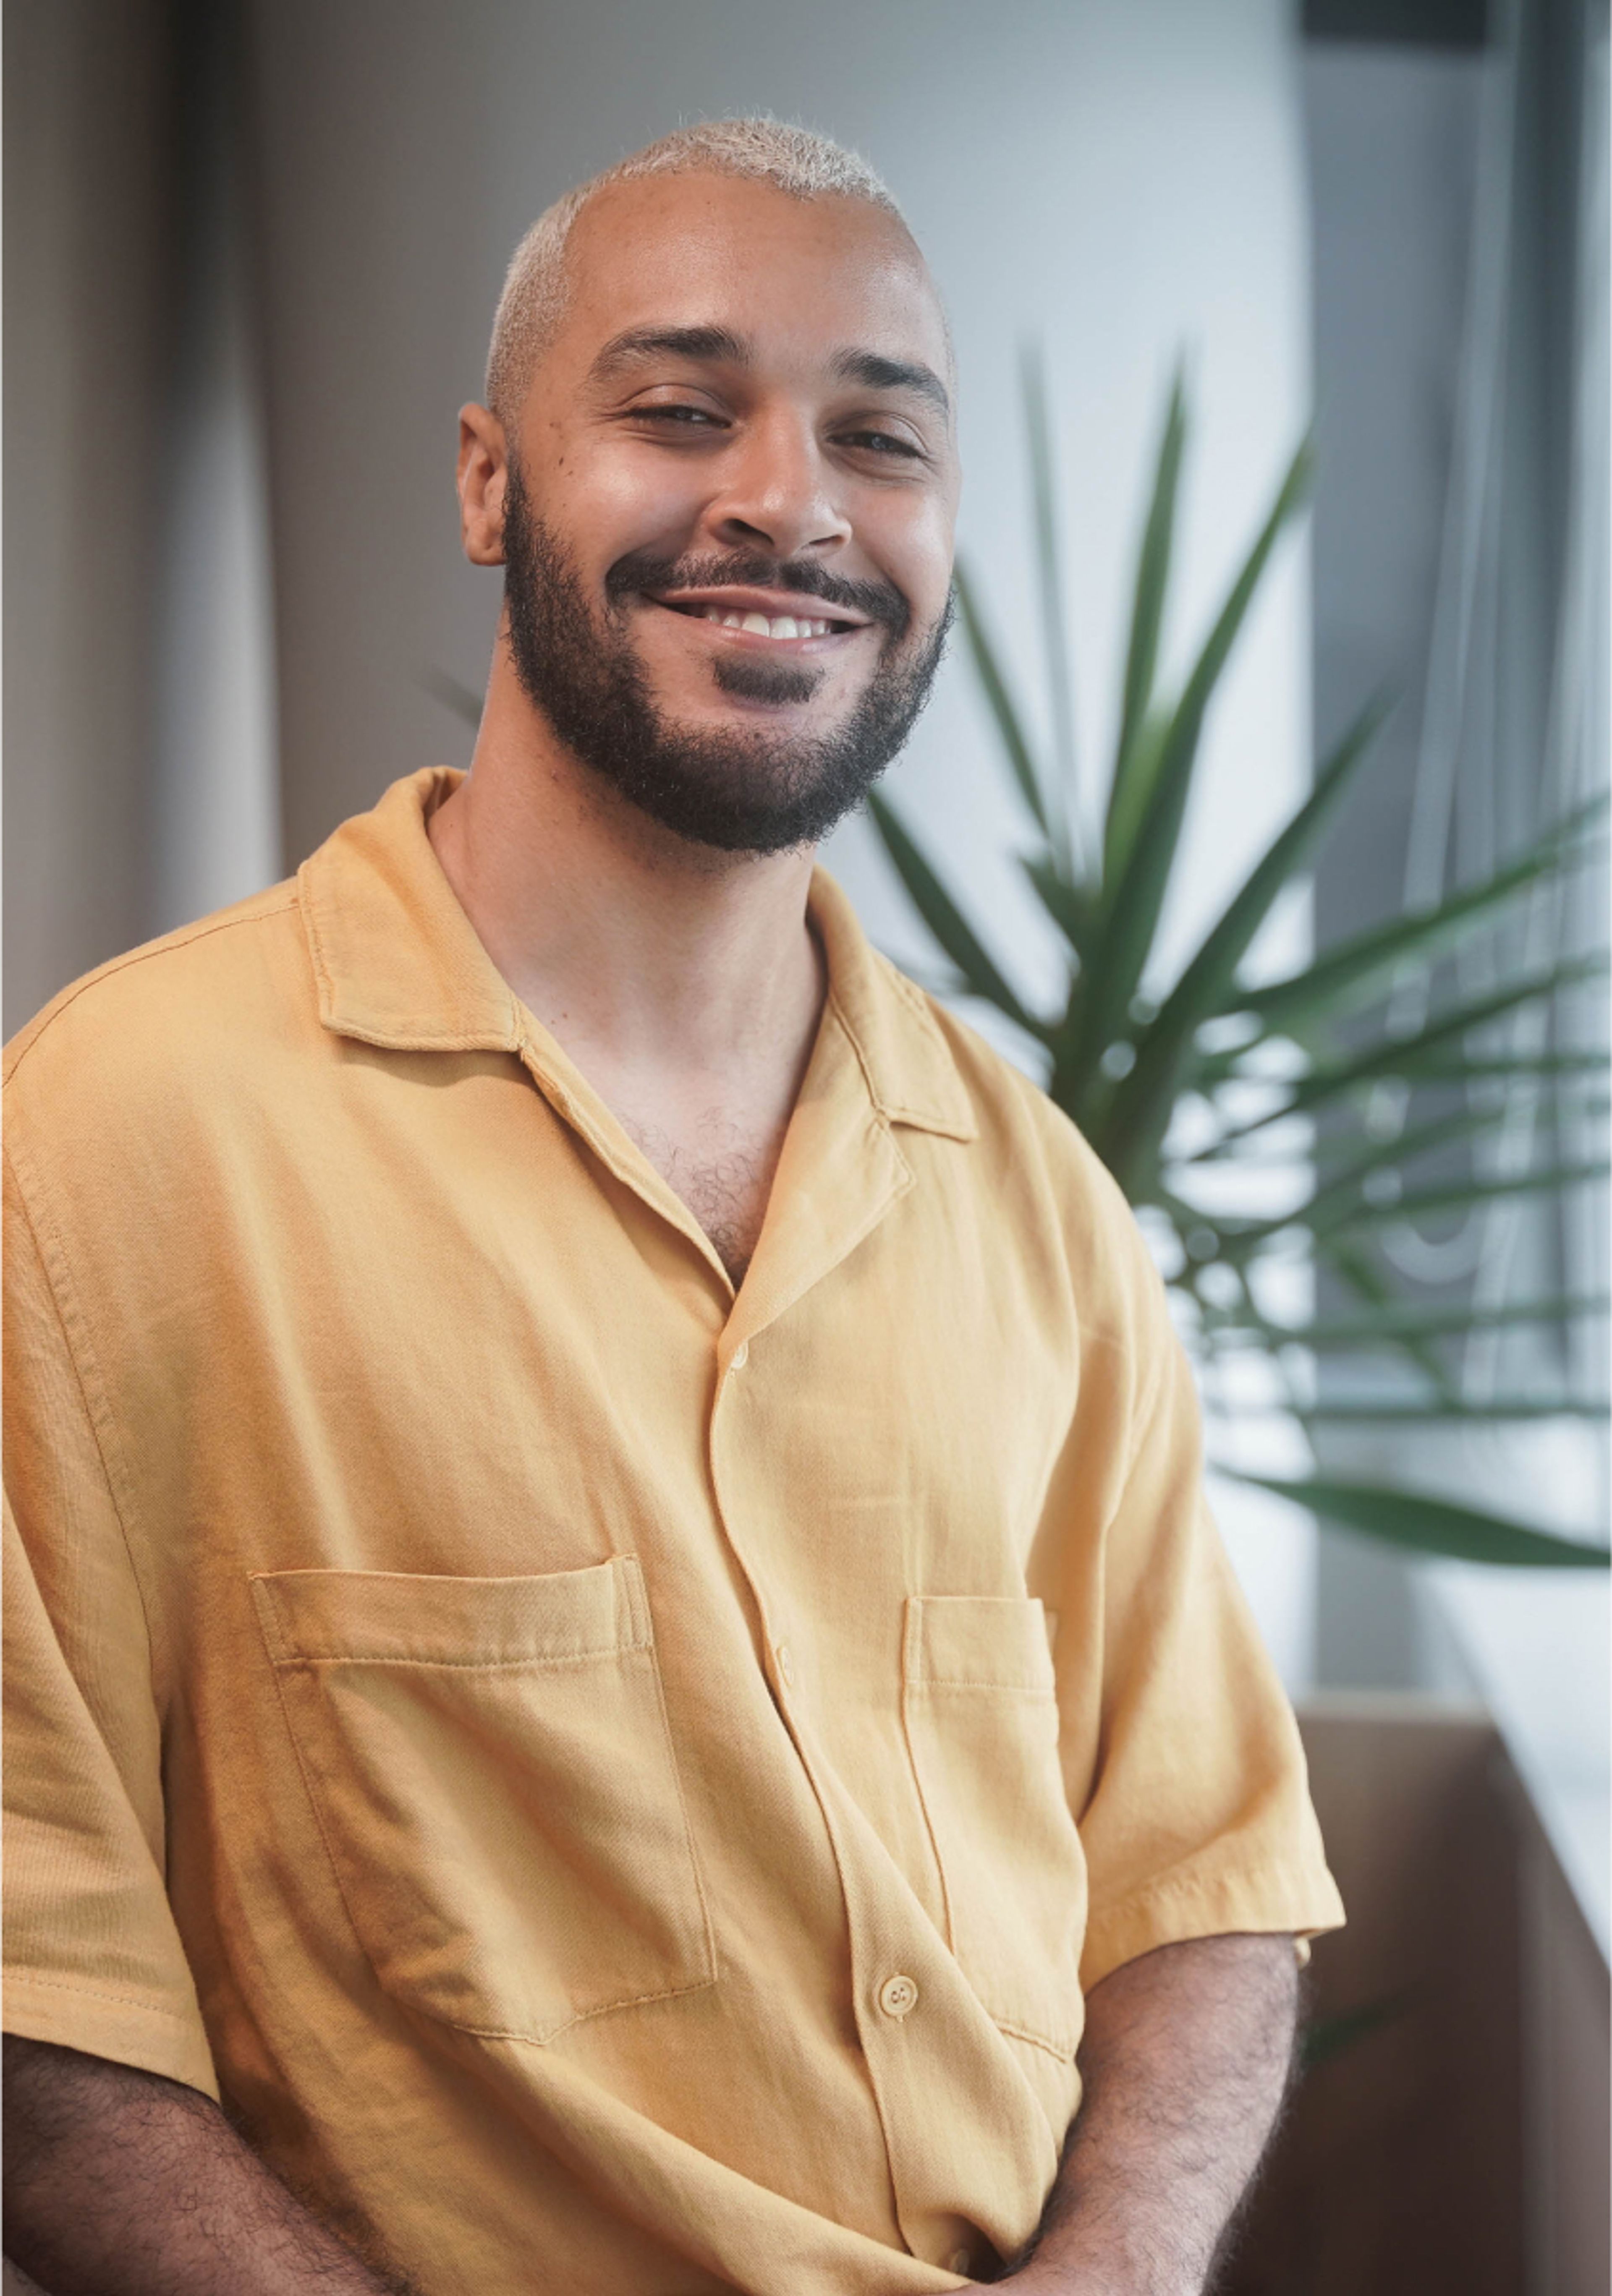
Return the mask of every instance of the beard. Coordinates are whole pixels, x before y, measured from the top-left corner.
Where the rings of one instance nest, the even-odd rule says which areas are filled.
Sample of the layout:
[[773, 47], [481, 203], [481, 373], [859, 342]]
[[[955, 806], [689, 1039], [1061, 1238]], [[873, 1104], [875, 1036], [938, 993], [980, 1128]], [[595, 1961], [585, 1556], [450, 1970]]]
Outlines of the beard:
[[[505, 504], [506, 611], [514, 666], [523, 691], [564, 745], [588, 770], [654, 820], [686, 840], [725, 852], [762, 856], [818, 843], [866, 794], [901, 747], [928, 699], [951, 619], [950, 603], [933, 628], [913, 638], [909, 606], [892, 585], [843, 581], [809, 561], [793, 565], [750, 553], [670, 562], [639, 551], [617, 561], [605, 578], [606, 616], [596, 621], [580, 578], [559, 538], [530, 508], [514, 462], [510, 462]], [[657, 708], [627, 628], [627, 601], [647, 591], [745, 585], [793, 591], [865, 615], [888, 633], [871, 678], [838, 727], [821, 734], [785, 733], [760, 726], [709, 731], [680, 726]], [[785, 704], [809, 701], [828, 676], [822, 666], [736, 653], [712, 661], [715, 687], [745, 700]]]

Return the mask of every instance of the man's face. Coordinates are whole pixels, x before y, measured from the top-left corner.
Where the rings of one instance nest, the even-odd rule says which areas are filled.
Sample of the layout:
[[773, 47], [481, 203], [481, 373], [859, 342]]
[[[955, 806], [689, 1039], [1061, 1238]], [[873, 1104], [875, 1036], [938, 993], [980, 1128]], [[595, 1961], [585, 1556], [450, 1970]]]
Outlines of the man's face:
[[731, 851], [769, 852], [816, 840], [858, 800], [900, 747], [927, 694], [946, 632], [957, 478], [944, 324], [923, 265], [895, 220], [849, 200], [799, 201], [749, 181], [700, 175], [616, 185], [587, 209], [571, 242], [575, 289], [559, 334], [539, 366], [511, 444], [503, 524], [509, 643], [522, 686], [573, 753], [643, 809], [687, 839]]

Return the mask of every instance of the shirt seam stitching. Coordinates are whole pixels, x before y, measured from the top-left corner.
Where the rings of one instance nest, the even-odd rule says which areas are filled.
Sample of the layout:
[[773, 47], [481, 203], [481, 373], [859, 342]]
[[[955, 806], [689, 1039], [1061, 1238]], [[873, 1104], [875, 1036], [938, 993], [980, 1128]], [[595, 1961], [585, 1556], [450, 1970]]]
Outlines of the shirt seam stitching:
[[831, 981], [828, 989], [828, 1005], [851, 1046], [864, 1086], [876, 1114], [883, 1121], [886, 1113], [883, 1097], [875, 1081], [868, 1057], [858, 1033], [850, 1018], [838, 990]]
[[579, 2024], [621, 2011], [707, 1989], [719, 1981], [713, 1960], [711, 1972], [686, 1984], [654, 1990], [577, 2012], [556, 2024], [544, 2026], [538, 2034], [510, 2028], [463, 2023], [424, 2007], [424, 2013], [448, 2028], [482, 2038], [510, 2041], [543, 2048]]
[[[935, 1019], [928, 996], [888, 959], [883, 959], [888, 983], [909, 1007], [909, 1015], [919, 1026], [933, 1051], [947, 1061], [960, 1086], [956, 1061]], [[950, 1127], [965, 1120], [974, 1131], [972, 1107], [965, 1119], [949, 1116], [933, 1106], [929, 1111], [912, 1110], [909, 1112], [917, 1120], [938, 1121]]]
[[983, 2005], [999, 2030], [1016, 2039], [1040, 2049], [1064, 2062], [1069, 2062], [1075, 2055], [1079, 2043], [1067, 2038], [1060, 2039], [1032, 2030], [991, 2011], [988, 2005]]
[[[87, 1317], [78, 1301], [68, 1257], [53, 1223], [48, 1223], [37, 1182], [30, 1184], [38, 1205], [30, 1201], [30, 1186], [14, 1146], [9, 1142], [4, 1152], [15, 1177], [19, 1204], [45, 1286], [123, 1546], [140, 1603], [147, 1647], [148, 1674], [160, 1714], [165, 1707], [168, 1674], [167, 1647], [154, 1615], [154, 1589], [148, 1588], [130, 1526], [132, 1491], [119, 1496], [119, 1483], [128, 1480], [120, 1457], [115, 1475], [108, 1447], [116, 1443], [116, 1421], [95, 1367], [93, 1399], [90, 1375], [80, 1352], [95, 1357]], [[76, 1347], [61, 1294], [63, 1288], [71, 1294], [82, 1346]], [[51, 1251], [47, 1254], [44, 1231], [48, 1224]]]
[[300, 1777], [305, 1800], [324, 1849], [327, 1869], [348, 1925], [355, 1949], [379, 1985], [381, 1980], [366, 1949], [345, 1887], [318, 1798], [315, 1792], [298, 1734], [292, 1722], [285, 1695], [282, 1665], [275, 1660], [272, 1650], [267, 1650], [284, 1729]]
[[[654, 1669], [665, 1743], [678, 1792], [690, 1866], [701, 1913], [706, 1954], [706, 1974], [690, 1982], [581, 2012], [536, 2036], [506, 2029], [459, 2024], [456, 2021], [438, 2017], [437, 2021], [482, 2038], [511, 2040], [543, 2047], [576, 2024], [612, 2012], [703, 1989], [719, 1981], [714, 1928], [687, 1812], [657, 1662]], [[358, 1954], [383, 1993], [390, 1992], [369, 1951], [348, 1896], [318, 1796], [315, 1793], [300, 1741], [287, 1704], [283, 1678], [286, 1662], [276, 1660], [267, 1648], [282, 1720], [302, 1783], [305, 1800], [324, 1847], [327, 1867]]]
[[[925, 1781], [925, 1765], [920, 1758], [913, 1724], [913, 1709], [917, 1695], [934, 1679], [916, 1672], [916, 1662], [922, 1650], [922, 1634], [914, 1622], [920, 1614], [911, 1606], [922, 1598], [908, 1598], [903, 1639], [901, 1720], [909, 1762], [940, 1883], [946, 1923], [946, 1943], [955, 1956], [958, 1951], [950, 1883]], [[1068, 2038], [1038, 2031], [997, 2013], [976, 1981], [971, 1980], [988, 2016], [1001, 2031], [1066, 2063], [1073, 2056], [1076, 2044]], [[958, 1684], [946, 1686], [996, 1689], [1008, 1685]]]
[[911, 1686], [916, 1690], [933, 1688], [1000, 1693], [1025, 1697], [1056, 1702], [1056, 1688], [1049, 1685], [1007, 1682], [989, 1677], [950, 1677], [928, 1674], [919, 1676]]
[[216, 933], [256, 923], [265, 918], [283, 914], [298, 906], [294, 887], [280, 902], [256, 909], [249, 915], [235, 915], [198, 923], [176, 936], [164, 937], [159, 943], [131, 951], [97, 968], [64, 992], [53, 1011], [39, 1024], [33, 1037], [18, 1053], [7, 1074], [8, 1082], [17, 1075], [27, 1060], [79, 997], [128, 968], [173, 954]]
[[47, 1989], [62, 1991], [115, 2005], [129, 2007], [190, 2026], [195, 2021], [192, 2012], [173, 2008], [135, 1994], [111, 1992], [106, 1988], [50, 1974], [35, 1969], [32, 1965], [10, 1964], [5, 1970], [5, 1984], [29, 1984]]
[[[1165, 1392], [1172, 1350], [1181, 1345], [1172, 1327], [1164, 1335], [1164, 1345], [1152, 1348], [1152, 1375], [1140, 1403], [1132, 1413], [1131, 1424], [1135, 1431], [1130, 1445], [1113, 1507], [1103, 1524], [1102, 1546], [1106, 1556], [1108, 1538], [1120, 1514], [1147, 1446], [1147, 1440]], [[1124, 1356], [1133, 1357], [1139, 1352], [1136, 1338], [1127, 1335], [1123, 1340], [1114, 1335], [1114, 1342]]]
[[1201, 1897], [1230, 1884], [1269, 1880], [1269, 1867], [1240, 1862], [1233, 1866], [1211, 1869], [1207, 1875], [1196, 1874], [1188, 1865], [1172, 1867], [1106, 1906], [1093, 1906], [1089, 1908], [1087, 1924], [1088, 1942], [1093, 1931], [1164, 1898]]
[[[958, 1128], [962, 1120], [935, 1107], [925, 1109], [887, 1099], [874, 1075], [872, 1064], [859, 1033], [836, 988], [830, 983], [827, 1003], [851, 1045], [867, 1092], [877, 1115], [887, 1126], [892, 1119], [944, 1127], [949, 1132]], [[933, 1034], [941, 1052], [949, 1051], [925, 1010], [915, 1004], [911, 1017], [919, 1019]], [[901, 979], [891, 968], [898, 983]]]
[[526, 1668], [561, 1669], [589, 1664], [599, 1659], [629, 1655], [654, 1647], [650, 1638], [625, 1642], [615, 1642], [552, 1657], [533, 1652], [506, 1659], [452, 1658], [424, 1658], [339, 1652], [313, 1654], [287, 1645], [272, 1659], [276, 1666], [377, 1666], [493, 1671]]
[[334, 984], [325, 955], [323, 937], [317, 914], [311, 862], [305, 862], [296, 874], [294, 897], [302, 922], [315, 978], [316, 999], [323, 1022], [334, 1005]]
[[489, 1029], [435, 1028], [420, 1021], [386, 1023], [341, 1017], [338, 1011], [340, 985], [328, 955], [313, 869], [320, 856], [315, 855], [297, 872], [289, 905], [300, 910], [310, 954], [321, 1022], [332, 1031], [386, 1050], [463, 1051], [494, 1050], [519, 1055], [523, 1041], [517, 1000], [505, 983], [507, 1007], [496, 1037]]
[[[687, 1804], [681, 1764], [672, 1730], [658, 1649], [653, 1641], [653, 1613], [648, 1644], [651, 1653], [650, 1673], [662, 1726], [662, 1739], [670, 1770], [703, 1929], [708, 1984], [716, 1984], [720, 1973], [715, 1927], [703, 1866]], [[700, 1989], [696, 1985], [674, 1989], [681, 1991]], [[647, 1590], [639, 1587], [647, 1606]]]
[[918, 1615], [909, 1598], [904, 1620], [901, 1711], [902, 1732], [909, 1767], [940, 1888], [948, 1949], [956, 1954], [956, 1932], [951, 1889], [925, 1778], [925, 1766], [920, 1759], [913, 1725], [914, 1666], [909, 1663], [909, 1658], [916, 1661], [921, 1643], [921, 1628], [916, 1624]]

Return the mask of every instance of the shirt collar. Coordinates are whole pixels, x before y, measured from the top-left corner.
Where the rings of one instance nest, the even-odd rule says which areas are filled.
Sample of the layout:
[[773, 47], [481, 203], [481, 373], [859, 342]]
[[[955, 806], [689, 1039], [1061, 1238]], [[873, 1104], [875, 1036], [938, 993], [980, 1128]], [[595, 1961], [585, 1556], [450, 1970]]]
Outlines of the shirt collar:
[[[532, 1024], [486, 952], [438, 863], [424, 825], [430, 815], [464, 776], [449, 768], [428, 768], [391, 784], [374, 810], [345, 822], [299, 871], [298, 888], [324, 1025], [333, 1033], [398, 1050], [520, 1050]], [[843, 892], [821, 868], [814, 872], [809, 907], [825, 947], [831, 1002], [856, 1050], [870, 1098], [886, 1120], [966, 1142], [977, 1134], [970, 1100], [941, 1028], [924, 995], [869, 945]]]

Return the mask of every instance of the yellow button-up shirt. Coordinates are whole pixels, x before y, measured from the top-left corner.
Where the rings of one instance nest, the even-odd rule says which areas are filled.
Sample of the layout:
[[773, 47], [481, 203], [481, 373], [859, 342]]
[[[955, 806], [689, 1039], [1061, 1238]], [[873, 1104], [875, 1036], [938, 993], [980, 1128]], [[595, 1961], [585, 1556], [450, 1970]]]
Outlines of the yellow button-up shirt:
[[1310, 1809], [1295, 1730], [1205, 1509], [1192, 1387], [1137, 1228], [1106, 1172], [1046, 1098], [871, 951], [827, 879], [812, 894], [831, 986], [753, 1262], [737, 1296], [700, 1226], [493, 967], [436, 864], [424, 824], [454, 777], [423, 774], [338, 832], [291, 883], [107, 966], [59, 997], [9, 1051], [7, 2027], [221, 2092], [267, 2161], [436, 2296], [563, 2288], [598, 2296], [924, 2296], [1013, 2251], [1035, 2226], [1075, 2107], [1083, 1988], [1160, 1942], [1231, 1931], [1312, 1933], [1341, 1917]]

